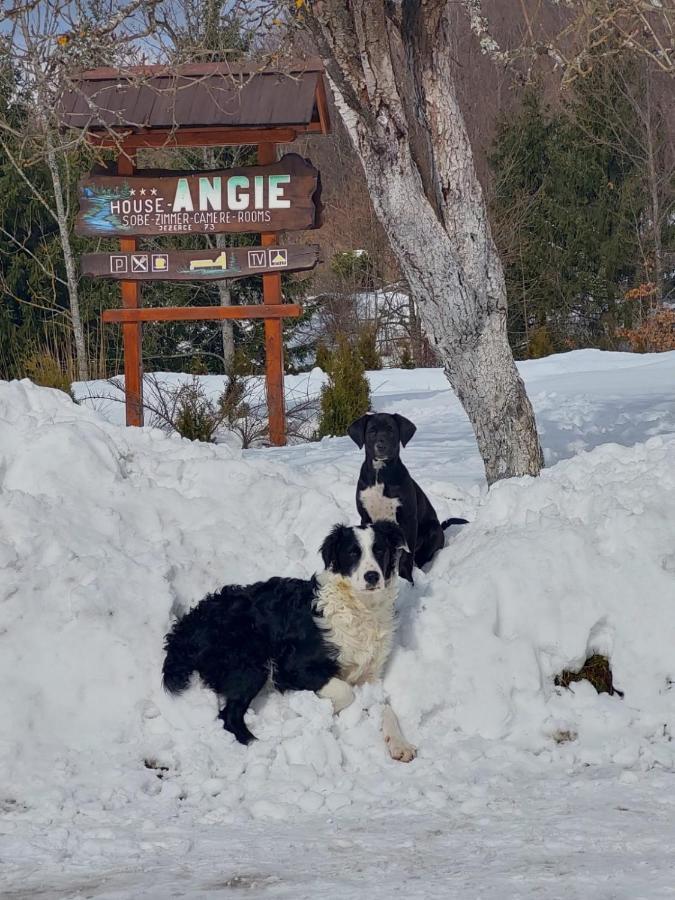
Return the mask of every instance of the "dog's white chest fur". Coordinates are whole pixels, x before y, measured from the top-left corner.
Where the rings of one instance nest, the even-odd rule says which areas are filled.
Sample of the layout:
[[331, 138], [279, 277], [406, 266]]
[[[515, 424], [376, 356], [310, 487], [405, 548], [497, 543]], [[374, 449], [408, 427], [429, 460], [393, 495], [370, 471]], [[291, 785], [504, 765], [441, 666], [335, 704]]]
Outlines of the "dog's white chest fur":
[[395, 577], [384, 589], [376, 591], [355, 591], [348, 578], [327, 571], [317, 576], [320, 585], [315, 608], [323, 615], [316, 618], [316, 622], [326, 633], [326, 637], [339, 651], [340, 677], [350, 684], [359, 684], [379, 678], [390, 652], [394, 626], [394, 608], [397, 590]]
[[401, 502], [397, 499], [384, 496], [384, 483], [378, 483], [365, 489], [360, 492], [359, 499], [369, 516], [372, 522], [387, 521], [396, 522], [396, 512]]

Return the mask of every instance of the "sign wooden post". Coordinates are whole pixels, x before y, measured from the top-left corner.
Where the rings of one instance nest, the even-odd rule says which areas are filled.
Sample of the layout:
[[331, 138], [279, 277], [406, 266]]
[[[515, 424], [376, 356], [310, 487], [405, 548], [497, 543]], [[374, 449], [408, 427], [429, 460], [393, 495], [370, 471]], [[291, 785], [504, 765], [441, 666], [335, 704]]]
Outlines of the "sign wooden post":
[[[277, 240], [278, 230], [316, 228], [321, 222], [319, 173], [308, 161], [293, 153], [276, 160], [276, 141], [258, 144], [259, 166], [227, 170], [216, 173], [167, 173], [137, 172], [132, 151], [120, 150], [117, 175], [92, 175], [80, 181], [80, 207], [76, 225], [77, 234], [120, 236], [120, 254], [85, 254], [82, 273], [121, 280], [123, 310], [105, 310], [102, 321], [120, 323], [123, 329], [127, 425], [143, 425], [143, 375], [141, 349], [141, 322], [263, 318], [265, 323], [266, 381], [270, 444], [278, 446], [286, 443], [282, 318], [301, 315], [300, 306], [283, 303], [280, 270], [311, 269], [318, 261], [318, 246], [280, 247]], [[260, 273], [263, 283], [263, 307], [201, 307], [140, 309], [140, 280], [212, 280]], [[262, 231], [260, 247], [183, 251], [151, 251], [137, 247], [136, 234], [193, 233], [216, 233], [226, 231]]]
[[[127, 426], [143, 426], [143, 372], [141, 347], [142, 343], [142, 327], [141, 322], [122, 324], [124, 356], [126, 422]], [[140, 307], [141, 289], [139, 282], [124, 280], [121, 285], [122, 306], [126, 309], [136, 309]], [[131, 153], [127, 154], [122, 150], [118, 157], [118, 172], [122, 175], [133, 175], [135, 170], [135, 158]], [[133, 253], [137, 248], [136, 238], [120, 238], [120, 251]]]
[[[266, 319], [265, 324], [266, 360], [266, 387], [269, 421], [270, 443], [275, 446], [283, 446], [286, 442], [286, 431], [284, 393], [283, 324], [281, 319]], [[262, 278], [263, 282], [263, 301], [266, 306], [273, 306], [282, 303], [281, 276], [277, 274], [264, 274]], [[262, 166], [276, 162], [276, 142], [258, 144], [258, 161]], [[261, 236], [262, 247], [272, 246], [276, 241], [276, 233], [265, 232]]]
[[[283, 302], [280, 272], [312, 269], [318, 260], [317, 246], [279, 246], [278, 232], [319, 228], [321, 223], [320, 176], [309, 161], [292, 152], [277, 160], [277, 144], [290, 144], [301, 134], [329, 134], [330, 126], [321, 61], [308, 60], [288, 64], [287, 72], [223, 63], [95, 69], [75, 74], [61, 101], [60, 116], [65, 127], [84, 130], [91, 144], [118, 149], [118, 172], [96, 171], [79, 183], [80, 208], [75, 231], [82, 235], [120, 238], [120, 252], [85, 254], [82, 274], [121, 281], [122, 309], [104, 311], [102, 321], [122, 324], [127, 425], [143, 425], [142, 322], [218, 320], [262, 318], [265, 322], [266, 376], [270, 442], [276, 446], [286, 443], [282, 318], [300, 316], [300, 306]], [[263, 304], [250, 306], [141, 308], [141, 280], [211, 281], [251, 275], [263, 276]], [[259, 165], [208, 172], [136, 171], [135, 154], [138, 149], [257, 145]], [[138, 235], [213, 234], [225, 232], [261, 234], [261, 246], [203, 250], [138, 249]]]

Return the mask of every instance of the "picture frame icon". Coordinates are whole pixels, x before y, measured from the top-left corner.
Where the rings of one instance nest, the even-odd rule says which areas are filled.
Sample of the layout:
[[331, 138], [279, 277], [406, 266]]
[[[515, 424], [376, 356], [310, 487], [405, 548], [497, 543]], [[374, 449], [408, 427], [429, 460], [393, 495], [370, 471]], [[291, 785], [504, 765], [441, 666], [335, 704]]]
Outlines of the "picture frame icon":
[[128, 257], [125, 255], [118, 255], [114, 254], [110, 256], [110, 270], [111, 274], [116, 274], [127, 273], [128, 269]]

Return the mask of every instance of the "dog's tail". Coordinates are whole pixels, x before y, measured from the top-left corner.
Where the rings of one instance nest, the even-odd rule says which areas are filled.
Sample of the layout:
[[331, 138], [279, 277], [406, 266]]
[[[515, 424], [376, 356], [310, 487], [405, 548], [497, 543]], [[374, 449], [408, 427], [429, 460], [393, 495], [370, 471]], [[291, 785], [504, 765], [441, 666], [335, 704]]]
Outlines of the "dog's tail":
[[163, 667], [163, 685], [166, 691], [172, 694], [179, 694], [188, 687], [192, 673], [195, 668], [195, 649], [191, 639], [190, 624], [184, 618], [177, 621], [170, 632], [166, 635], [164, 648], [166, 652]]
[[448, 518], [441, 523], [441, 528], [444, 530], [449, 527], [453, 525], [460, 525], [469, 524], [468, 520], [461, 518]]

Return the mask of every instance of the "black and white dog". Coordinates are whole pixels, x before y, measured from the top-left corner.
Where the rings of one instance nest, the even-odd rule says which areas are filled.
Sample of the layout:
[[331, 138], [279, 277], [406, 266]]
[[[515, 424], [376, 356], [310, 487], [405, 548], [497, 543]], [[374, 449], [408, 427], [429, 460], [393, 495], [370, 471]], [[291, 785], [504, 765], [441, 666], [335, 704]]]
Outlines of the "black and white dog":
[[444, 544], [444, 529], [453, 524], [466, 524], [466, 519], [450, 518], [441, 524], [432, 505], [420, 487], [412, 478], [400, 458], [400, 447], [408, 444], [416, 430], [416, 426], [406, 418], [398, 414], [375, 413], [362, 416], [350, 425], [348, 434], [361, 450], [365, 445], [365, 459], [361, 468], [356, 494], [356, 503], [362, 524], [390, 521], [399, 524], [407, 544], [406, 550], [400, 557], [399, 574], [413, 584], [413, 563], [420, 568], [427, 564]]
[[[397, 525], [384, 522], [369, 526], [335, 526], [320, 547], [325, 569], [308, 580], [278, 577], [248, 586], [228, 586], [208, 596], [176, 623], [166, 637], [163, 682], [168, 692], [176, 694], [186, 689], [195, 670], [205, 685], [227, 701], [218, 715], [224, 726], [243, 745], [255, 738], [243, 720], [248, 707], [269, 680], [278, 691], [309, 690], [331, 700], [336, 714], [354, 700], [352, 686], [379, 679], [390, 652], [394, 627], [394, 607], [397, 594], [397, 565], [406, 540]], [[392, 709], [386, 705], [381, 726], [390, 755], [395, 759], [407, 762], [414, 758], [417, 750], [404, 739]]]

